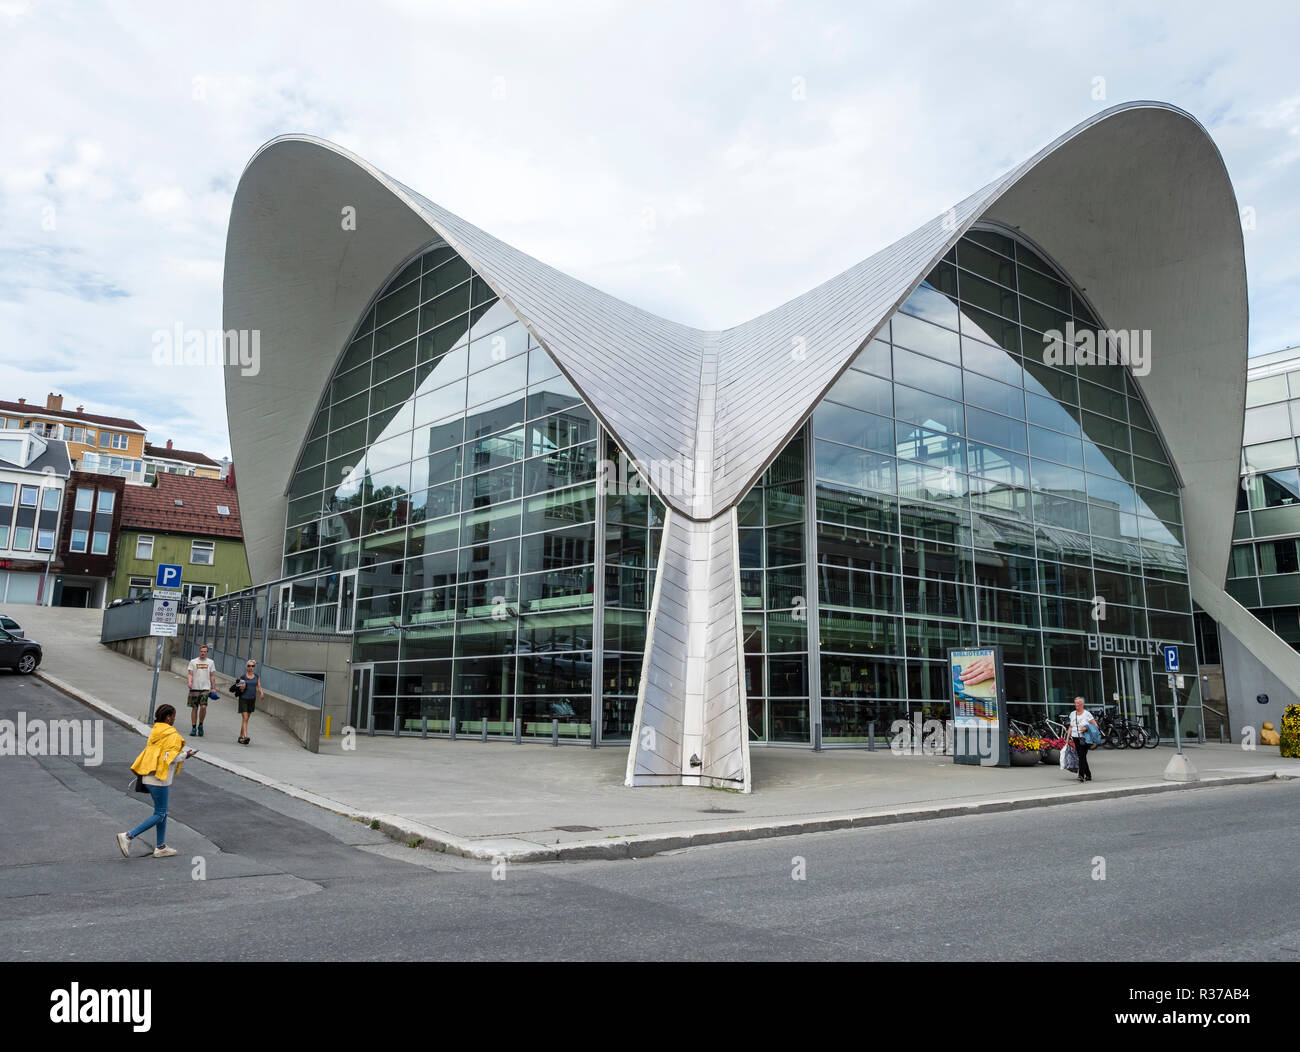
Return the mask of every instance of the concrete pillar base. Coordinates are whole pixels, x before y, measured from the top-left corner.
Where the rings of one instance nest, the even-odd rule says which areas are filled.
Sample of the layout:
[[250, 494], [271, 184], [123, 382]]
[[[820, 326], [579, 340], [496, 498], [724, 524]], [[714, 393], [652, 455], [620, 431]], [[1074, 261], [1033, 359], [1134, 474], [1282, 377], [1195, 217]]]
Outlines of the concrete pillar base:
[[1185, 754], [1175, 753], [1166, 768], [1163, 775], [1164, 780], [1183, 782], [1199, 781], [1199, 775], [1194, 766]]

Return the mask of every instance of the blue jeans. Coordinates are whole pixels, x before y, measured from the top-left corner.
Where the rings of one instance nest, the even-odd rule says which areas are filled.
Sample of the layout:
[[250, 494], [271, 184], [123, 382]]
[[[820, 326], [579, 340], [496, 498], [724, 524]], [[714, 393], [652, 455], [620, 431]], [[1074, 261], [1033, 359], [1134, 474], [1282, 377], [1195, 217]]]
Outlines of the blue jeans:
[[170, 786], [151, 786], [147, 786], [154, 804], [154, 813], [129, 832], [128, 836], [133, 839], [150, 828], [157, 826], [156, 841], [156, 846], [161, 847], [166, 846], [165, 833], [168, 810]]

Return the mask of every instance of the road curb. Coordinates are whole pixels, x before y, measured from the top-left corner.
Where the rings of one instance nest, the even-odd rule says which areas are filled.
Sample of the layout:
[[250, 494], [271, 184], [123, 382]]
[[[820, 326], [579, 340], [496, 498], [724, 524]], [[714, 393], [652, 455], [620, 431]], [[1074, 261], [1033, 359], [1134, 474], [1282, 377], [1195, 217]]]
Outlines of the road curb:
[[[521, 837], [466, 838], [392, 814], [357, 810], [345, 804], [200, 752], [190, 762], [197, 760], [325, 810], [365, 823], [410, 846], [477, 860], [509, 863], [633, 859], [690, 847], [739, 842], [1062, 805], [1090, 801], [1267, 782], [1288, 777], [1272, 772], [1203, 778], [1195, 782], [1158, 782], [1111, 789], [1099, 788], [1041, 796], [995, 799], [871, 812], [847, 813], [792, 821], [759, 823], [731, 828], [666, 832], [647, 836], [614, 836], [604, 840], [547, 845]], [[99, 699], [38, 669], [34, 674], [55, 688], [118, 723], [147, 737], [151, 728]]]
[[393, 837], [426, 849], [442, 851], [475, 859], [512, 863], [554, 861], [609, 860], [647, 857], [661, 852], [712, 844], [740, 842], [1009, 811], [1134, 796], [1273, 781], [1282, 777], [1271, 771], [1266, 773], [1205, 778], [1195, 783], [1153, 783], [1123, 788], [1090, 790], [1046, 796], [1005, 799], [901, 809], [887, 812], [855, 813], [794, 821], [756, 824], [727, 829], [682, 831], [645, 836], [612, 837], [606, 840], [546, 846], [523, 838], [500, 838], [489, 841], [467, 840], [401, 820], [398, 816], [376, 816], [380, 828]]

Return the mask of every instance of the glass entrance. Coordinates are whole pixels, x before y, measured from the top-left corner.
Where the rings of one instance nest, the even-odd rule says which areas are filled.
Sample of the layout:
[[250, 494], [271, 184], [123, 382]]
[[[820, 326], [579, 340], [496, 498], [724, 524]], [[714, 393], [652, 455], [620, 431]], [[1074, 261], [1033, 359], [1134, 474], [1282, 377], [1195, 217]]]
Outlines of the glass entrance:
[[358, 731], [374, 735], [373, 690], [373, 678], [374, 672], [372, 662], [353, 666], [349, 707], [349, 725]]
[[1152, 675], [1149, 659], [1133, 657], [1104, 658], [1102, 664], [1104, 691], [1104, 705], [1117, 716], [1124, 717], [1148, 729], [1154, 728], [1154, 705], [1152, 691]]

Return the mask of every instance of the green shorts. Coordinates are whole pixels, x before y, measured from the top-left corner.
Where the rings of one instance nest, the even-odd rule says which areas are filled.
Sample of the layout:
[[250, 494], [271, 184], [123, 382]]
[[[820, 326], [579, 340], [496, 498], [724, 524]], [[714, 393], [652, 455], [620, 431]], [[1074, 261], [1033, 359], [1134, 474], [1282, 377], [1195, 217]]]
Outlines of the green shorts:
[[205, 705], [209, 704], [209, 691], [204, 690], [200, 691], [188, 691], [187, 705], [192, 708], [196, 708]]
[[252, 698], [246, 699], [240, 697], [237, 701], [237, 714], [249, 713], [250, 714], [255, 712], [255, 707], [256, 699]]

